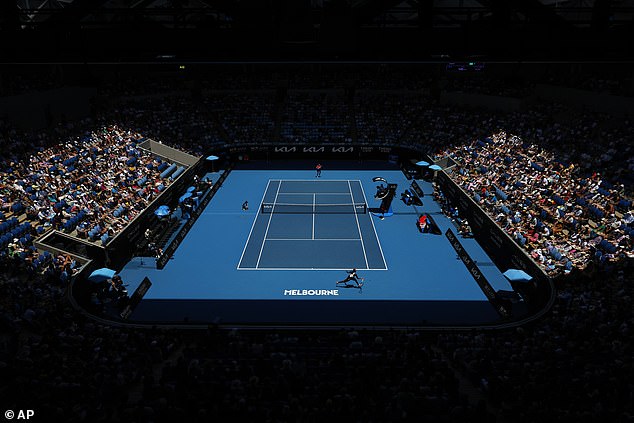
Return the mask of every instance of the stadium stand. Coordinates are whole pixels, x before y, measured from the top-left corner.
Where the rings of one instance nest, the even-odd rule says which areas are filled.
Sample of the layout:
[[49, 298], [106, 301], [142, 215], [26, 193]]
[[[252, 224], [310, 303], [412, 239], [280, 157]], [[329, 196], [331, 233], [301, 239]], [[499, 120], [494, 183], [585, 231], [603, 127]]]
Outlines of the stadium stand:
[[[627, 120], [617, 122], [603, 115], [552, 104], [536, 104], [520, 112], [501, 113], [440, 105], [432, 95], [406, 96], [378, 91], [357, 94], [352, 100], [319, 96], [231, 93], [213, 95], [200, 101], [187, 96], [125, 99], [93, 118], [55, 127], [47, 131], [20, 131], [1, 121], [0, 204], [0, 393], [10, 407], [32, 400], [38, 413], [56, 421], [228, 421], [321, 421], [326, 420], [463, 422], [604, 421], [631, 421], [632, 249], [633, 245], [631, 123]], [[543, 319], [522, 327], [498, 332], [435, 333], [410, 330], [363, 330], [270, 332], [220, 329], [212, 325], [205, 332], [115, 327], [89, 319], [67, 303], [66, 288], [80, 266], [71, 256], [37, 251], [32, 242], [50, 227], [105, 245], [167, 187], [182, 167], [148, 155], [135, 146], [146, 136], [198, 155], [213, 145], [238, 144], [280, 137], [294, 143], [318, 142], [323, 137], [342, 142], [418, 146], [437, 158], [450, 157], [459, 163], [452, 177], [552, 275], [570, 273], [559, 280], [556, 305]], [[417, 79], [409, 72], [400, 85], [390, 72], [381, 69], [356, 82], [362, 88], [430, 87], [426, 74]], [[274, 88], [269, 75], [227, 74], [205, 84], [210, 89], [261, 84]], [[137, 79], [106, 88], [109, 96], [142, 95], [165, 89], [165, 85], [145, 84]], [[495, 81], [479, 80], [477, 86], [453, 82], [448, 86], [476, 92], [524, 96], [526, 87], [497, 91]], [[329, 88], [344, 85], [334, 76], [323, 75], [320, 84]], [[283, 75], [294, 87], [309, 84], [310, 78]], [[33, 84], [19, 81], [6, 92], [20, 92]], [[455, 206], [444, 203], [445, 213], [460, 218]], [[252, 121], [240, 115], [241, 109], [254, 113]]]

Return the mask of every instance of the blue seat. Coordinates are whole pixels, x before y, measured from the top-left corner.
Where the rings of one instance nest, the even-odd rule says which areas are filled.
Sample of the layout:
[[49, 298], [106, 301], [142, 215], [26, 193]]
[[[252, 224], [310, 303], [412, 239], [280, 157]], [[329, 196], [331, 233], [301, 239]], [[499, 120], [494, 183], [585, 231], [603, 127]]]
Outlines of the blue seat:
[[170, 177], [171, 180], [174, 180], [178, 178], [185, 170], [185, 168], [181, 166], [182, 167], [178, 167], [178, 168]]
[[165, 178], [170, 175], [170, 174], [176, 170], [176, 164], [172, 164], [163, 171], [162, 172], [160, 175], [161, 178]]

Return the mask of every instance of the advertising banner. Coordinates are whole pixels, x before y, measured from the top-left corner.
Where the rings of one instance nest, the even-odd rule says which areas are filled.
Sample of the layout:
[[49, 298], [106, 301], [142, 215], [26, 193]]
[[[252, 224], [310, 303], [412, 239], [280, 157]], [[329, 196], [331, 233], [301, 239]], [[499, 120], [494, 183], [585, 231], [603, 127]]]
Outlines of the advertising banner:
[[120, 317], [125, 320], [130, 316], [136, 307], [140, 302], [151, 286], [152, 284], [148, 277], [145, 277], [141, 283], [130, 298], [127, 305], [125, 307], [120, 313]]
[[457, 253], [459, 257], [463, 262], [472, 276], [483, 292], [489, 301], [500, 315], [505, 318], [510, 317], [511, 313], [498, 300], [496, 294], [489, 282], [479, 269], [477, 265], [469, 255], [451, 229], [447, 229], [445, 234], [450, 243]]

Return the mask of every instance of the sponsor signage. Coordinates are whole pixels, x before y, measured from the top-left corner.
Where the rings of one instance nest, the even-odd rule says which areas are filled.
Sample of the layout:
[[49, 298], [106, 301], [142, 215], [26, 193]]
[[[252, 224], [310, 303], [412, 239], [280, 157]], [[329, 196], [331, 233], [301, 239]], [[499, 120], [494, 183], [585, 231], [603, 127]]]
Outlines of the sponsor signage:
[[[301, 151], [297, 146], [276, 146], [272, 148], [274, 153], [295, 153], [299, 152], [306, 153], [351, 153], [355, 151], [355, 147], [351, 146], [307, 146], [301, 147]], [[372, 151], [372, 148], [369, 149]]]
[[120, 316], [123, 320], [128, 319], [136, 307], [140, 302], [151, 286], [152, 284], [148, 277], [145, 277], [141, 283], [130, 298], [125, 308], [121, 311]]
[[339, 292], [338, 289], [324, 290], [326, 289], [284, 289], [284, 296], [338, 296]]
[[277, 158], [280, 159], [288, 159], [290, 156], [308, 158], [312, 157], [340, 159], [351, 158], [357, 159], [380, 160], [388, 159], [388, 155], [392, 152], [395, 156], [391, 159], [402, 157], [408, 157], [413, 154], [420, 155], [410, 147], [400, 147], [396, 148], [369, 144], [353, 145], [345, 143], [346, 144], [280, 144], [264, 145], [258, 144], [230, 145], [226, 144], [220, 149], [213, 150], [215, 154], [224, 154], [235, 158], [239, 155], [249, 155], [250, 158], [257, 160], [264, 159], [269, 160]]
[[473, 261], [451, 229], [447, 229], [445, 234], [451, 244], [466, 267], [489, 301], [501, 316], [505, 318], [510, 317], [510, 313], [497, 299], [495, 291], [480, 270], [475, 262]]
[[332, 147], [332, 150], [330, 150], [334, 153], [349, 153], [354, 151], [354, 147]]

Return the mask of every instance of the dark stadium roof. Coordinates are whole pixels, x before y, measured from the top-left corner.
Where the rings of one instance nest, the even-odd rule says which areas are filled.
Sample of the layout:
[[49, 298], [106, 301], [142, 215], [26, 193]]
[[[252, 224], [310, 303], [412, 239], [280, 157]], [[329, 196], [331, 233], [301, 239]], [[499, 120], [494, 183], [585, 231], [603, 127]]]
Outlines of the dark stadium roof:
[[0, 48], [0, 57], [5, 61], [153, 61], [158, 57], [202, 61], [237, 60], [434, 60], [441, 58], [463, 59], [475, 56], [491, 60], [621, 60], [633, 58], [634, 1], [586, 0], [557, 1], [549, 0], [407, 0], [302, 0], [18, 0], [0, 2], [0, 37], [5, 41]]

